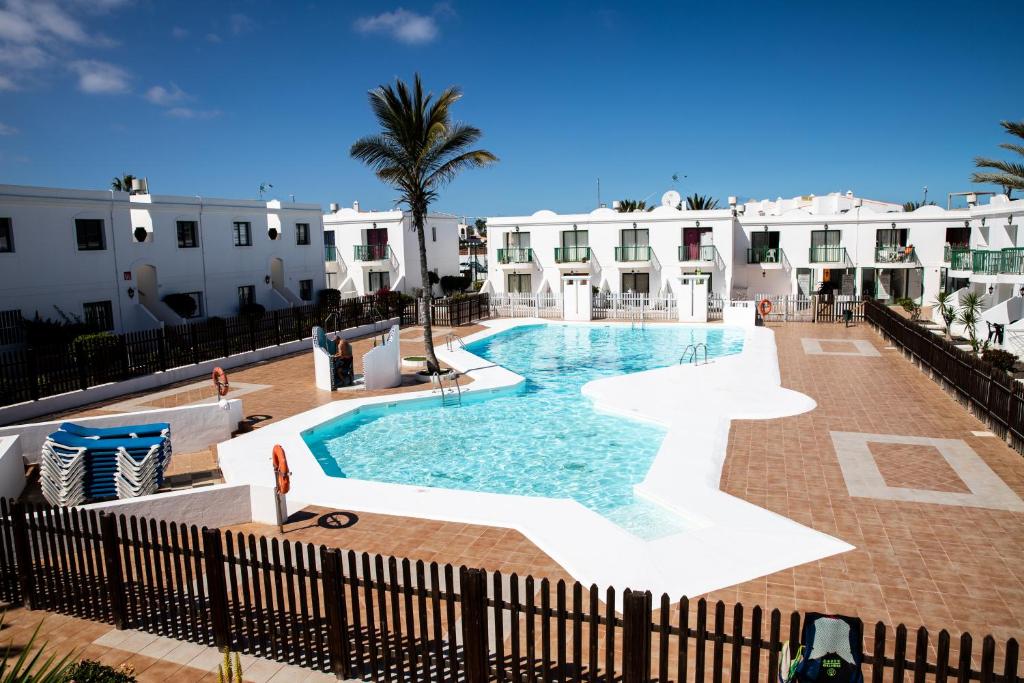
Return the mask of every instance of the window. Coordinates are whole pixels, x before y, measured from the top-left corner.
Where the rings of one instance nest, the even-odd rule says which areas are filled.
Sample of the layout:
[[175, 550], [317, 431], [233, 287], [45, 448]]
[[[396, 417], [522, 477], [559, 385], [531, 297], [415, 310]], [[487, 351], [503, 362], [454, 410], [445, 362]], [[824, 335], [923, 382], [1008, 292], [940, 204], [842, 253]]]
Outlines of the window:
[[252, 246], [251, 229], [251, 224], [248, 222], [233, 222], [233, 242], [234, 246]]
[[100, 301], [98, 302], [88, 302], [83, 304], [83, 317], [85, 322], [89, 325], [99, 330], [106, 331], [112, 330], [114, 326], [113, 321], [112, 305], [111, 301]]
[[588, 261], [590, 253], [589, 248], [589, 234], [587, 230], [575, 230], [563, 231], [561, 234], [561, 249], [556, 251], [556, 261], [561, 262], [583, 262]]
[[504, 235], [505, 247], [509, 249], [523, 249], [530, 248], [530, 232], [511, 232]]
[[525, 274], [509, 273], [507, 277], [507, 291], [510, 293], [532, 293], [531, 274]]
[[432, 241], [435, 242], [437, 241], [437, 231], [435, 226], [432, 226], [431, 229], [432, 237]]
[[197, 231], [197, 221], [177, 221], [177, 239], [179, 248], [194, 248], [198, 246]]
[[12, 222], [10, 218], [0, 218], [0, 253], [10, 252], [14, 252], [13, 235]]
[[193, 292], [186, 292], [185, 295], [193, 299], [196, 305], [193, 314], [186, 317], [191, 318], [196, 318], [204, 316], [203, 309], [203, 293], [200, 291], [195, 291]]
[[837, 230], [811, 230], [811, 246], [810, 257], [812, 262], [839, 262], [842, 258], [842, 253], [840, 245], [841, 239], [841, 231]]
[[378, 271], [380, 272], [371, 271], [369, 274], [369, 292], [371, 293], [390, 289], [390, 280], [389, 273], [385, 271]]
[[309, 245], [310, 243], [309, 223], [296, 223], [296, 245]]
[[255, 302], [255, 286], [253, 285], [238, 286], [238, 300], [240, 308], [244, 306]]
[[649, 229], [641, 229], [633, 228], [631, 229], [623, 229], [621, 232], [621, 241], [620, 246], [627, 247], [649, 246]]
[[75, 221], [78, 250], [86, 251], [91, 250], [105, 250], [104, 227], [104, 221], [101, 219], [76, 219]]
[[324, 260], [328, 262], [337, 261], [337, 251], [335, 239], [335, 233], [332, 231], [326, 231], [323, 233], [324, 241]]
[[622, 292], [644, 293], [645, 294], [649, 293], [649, 273], [622, 273]]
[[905, 227], [901, 229], [878, 229], [876, 232], [876, 247], [881, 248], [894, 248], [903, 247], [907, 245], [907, 235], [908, 231]]
[[304, 301], [311, 301], [312, 297], [313, 281], [310, 279], [299, 280], [299, 296]]

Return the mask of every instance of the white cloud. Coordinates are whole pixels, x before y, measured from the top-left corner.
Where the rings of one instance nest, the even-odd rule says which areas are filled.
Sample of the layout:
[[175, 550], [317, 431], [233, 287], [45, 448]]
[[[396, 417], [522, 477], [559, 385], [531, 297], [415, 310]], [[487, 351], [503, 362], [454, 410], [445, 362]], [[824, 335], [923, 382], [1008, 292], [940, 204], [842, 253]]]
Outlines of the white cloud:
[[12, 79], [4, 75], [0, 74], [0, 92], [5, 91], [9, 91], [18, 90], [17, 86]]
[[89, 94], [114, 94], [126, 92], [128, 88], [129, 75], [124, 69], [109, 63], [96, 60], [80, 60], [69, 63], [69, 68], [78, 75], [78, 89]]
[[439, 30], [434, 16], [418, 14], [400, 7], [393, 11], [360, 18], [356, 20], [355, 25], [356, 30], [362, 33], [378, 33], [388, 35], [394, 39], [407, 44], [423, 44], [431, 42], [438, 36]]
[[214, 33], [207, 33], [205, 37], [206, 41], [212, 43], [218, 43], [223, 42], [221, 38], [218, 34]]
[[182, 27], [176, 26], [171, 29], [171, 34], [174, 39], [178, 40], [182, 40], [188, 37], [190, 33], [188, 29]]
[[59, 38], [75, 43], [84, 43], [90, 38], [81, 24], [53, 2], [32, 2], [31, 6], [33, 19], [40, 28]]
[[144, 96], [146, 100], [159, 106], [167, 106], [190, 99], [190, 96], [174, 83], [171, 83], [169, 87], [158, 85], [152, 87], [147, 90]]
[[34, 69], [47, 65], [52, 61], [52, 57], [43, 50], [35, 46], [29, 45], [12, 45], [6, 46], [0, 45], [0, 64], [7, 64], [13, 67], [19, 67], [23, 69]]
[[223, 113], [219, 110], [200, 110], [184, 107], [175, 107], [166, 111], [167, 115], [175, 118], [204, 120], [218, 117]]
[[0, 9], [0, 39], [6, 40], [18, 43], [30, 43], [39, 39], [39, 31], [29, 19], [16, 12], [6, 9]]
[[232, 34], [239, 35], [246, 33], [254, 29], [256, 26], [255, 22], [248, 16], [240, 13], [235, 13], [229, 16], [229, 27]]
[[0, 136], [9, 136], [17, 134], [19, 130], [2, 122], [0, 122]]

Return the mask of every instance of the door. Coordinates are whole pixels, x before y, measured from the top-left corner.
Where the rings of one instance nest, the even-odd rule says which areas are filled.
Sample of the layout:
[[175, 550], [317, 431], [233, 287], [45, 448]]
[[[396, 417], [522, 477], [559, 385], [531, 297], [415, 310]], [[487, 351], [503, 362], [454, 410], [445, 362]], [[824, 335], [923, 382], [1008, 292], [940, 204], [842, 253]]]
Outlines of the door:
[[274, 289], [278, 291], [284, 291], [284, 276], [283, 259], [275, 257], [271, 259], [270, 266], [271, 284]]
[[816, 230], [811, 232], [811, 262], [838, 262], [840, 259], [840, 248], [841, 234], [839, 230]]
[[387, 258], [388, 230], [385, 228], [373, 228], [366, 231], [366, 236], [370, 260], [378, 260]]
[[561, 237], [563, 252], [563, 262], [582, 262], [588, 260], [589, 234], [587, 230], [562, 231]]

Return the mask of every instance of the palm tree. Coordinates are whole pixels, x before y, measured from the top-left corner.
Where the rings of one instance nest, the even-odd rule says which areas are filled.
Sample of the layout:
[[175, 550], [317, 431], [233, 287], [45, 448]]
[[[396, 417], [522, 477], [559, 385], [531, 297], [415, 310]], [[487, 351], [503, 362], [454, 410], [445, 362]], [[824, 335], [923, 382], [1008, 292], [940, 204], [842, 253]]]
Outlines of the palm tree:
[[618, 201], [617, 211], [622, 213], [635, 212], [640, 212], [648, 210], [645, 200], [622, 199]]
[[925, 202], [913, 201], [907, 201], [902, 204], [903, 212], [911, 212], [923, 206], [928, 206], [935, 205], [935, 202], [929, 201]]
[[[972, 174], [971, 181], [977, 183], [990, 183], [1000, 185], [1009, 199], [1013, 190], [1024, 190], [1024, 163], [998, 160], [982, 157], [975, 157], [975, 166], [979, 168], [993, 169], [999, 172], [976, 172]], [[1004, 120], [1000, 122], [1004, 129], [1011, 135], [1024, 140], [1024, 121], [1017, 122]], [[1000, 147], [1024, 156], [1024, 145], [1013, 143], [1000, 143]]]
[[699, 195], [695, 193], [693, 195], [686, 197], [686, 206], [687, 210], [713, 210], [718, 208], [718, 200], [709, 195]]
[[380, 132], [357, 140], [350, 148], [350, 156], [362, 161], [375, 171], [377, 178], [399, 190], [398, 203], [405, 204], [411, 212], [418, 240], [420, 268], [425, 300], [424, 339], [428, 373], [439, 372], [439, 365], [434, 350], [432, 334], [432, 293], [429, 285], [431, 272], [428, 267], [423, 223], [430, 203], [438, 197], [439, 190], [465, 169], [482, 167], [497, 161], [497, 157], [485, 149], [471, 149], [483, 134], [478, 128], [451, 120], [451, 108], [462, 96], [461, 90], [454, 86], [445, 88], [435, 100], [432, 93], [424, 93], [420, 77], [417, 73], [411, 88], [398, 78], [394, 85], [382, 85], [369, 93], [370, 106], [381, 128]]
[[979, 350], [980, 343], [976, 335], [976, 330], [977, 324], [981, 321], [982, 307], [982, 297], [975, 292], [970, 292], [965, 295], [961, 301], [961, 308], [957, 316], [957, 321], [964, 326], [968, 334], [970, 344], [975, 352]]
[[111, 189], [115, 191], [130, 192], [132, 189], [132, 181], [137, 177], [132, 174], [126, 172], [120, 177], [113, 177], [111, 184]]
[[934, 303], [938, 309], [945, 325], [945, 335], [946, 339], [951, 339], [951, 325], [957, 318], [957, 313], [953, 293], [942, 290], [937, 294]]

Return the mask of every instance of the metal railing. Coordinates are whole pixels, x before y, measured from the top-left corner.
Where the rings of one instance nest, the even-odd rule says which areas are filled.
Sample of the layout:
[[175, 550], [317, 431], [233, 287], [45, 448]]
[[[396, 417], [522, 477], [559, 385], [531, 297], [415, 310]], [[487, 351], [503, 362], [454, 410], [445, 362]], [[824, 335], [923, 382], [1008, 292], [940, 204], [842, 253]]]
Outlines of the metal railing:
[[953, 254], [957, 252], [962, 252], [970, 250], [969, 246], [960, 244], [957, 245], [945, 244], [943, 251], [943, 262], [947, 263], [951, 262]]
[[1017, 247], [1013, 248], [1004, 248], [1002, 252], [1000, 268], [1000, 273], [1015, 274], [1024, 274], [1024, 247]]
[[575, 246], [571, 247], [555, 247], [555, 261], [558, 263], [565, 263], [588, 262], [591, 257], [591, 250], [589, 246]]
[[363, 244], [359, 245], [354, 245], [354, 260], [359, 261], [371, 261], [386, 260], [390, 258], [392, 253], [390, 245], [386, 244]]
[[714, 262], [718, 260], [717, 248], [713, 245], [687, 244], [678, 246], [678, 260], [681, 262]]
[[874, 259], [876, 263], [917, 263], [918, 259], [915, 248], [911, 245], [876, 245]]
[[649, 245], [630, 245], [628, 246], [619, 246], [615, 247], [615, 261], [620, 262], [630, 262], [651, 261], [652, 249]]
[[497, 255], [498, 260], [500, 264], [519, 263], [527, 263], [533, 261], [533, 252], [532, 248], [499, 248]]
[[754, 264], [765, 263], [772, 264], [781, 264], [784, 259], [784, 253], [781, 247], [761, 247], [757, 248], [747, 248], [747, 264]]
[[972, 271], [977, 274], [998, 274], [1002, 266], [1002, 253], [999, 251], [992, 251], [972, 250]]
[[809, 247], [809, 263], [841, 263], [847, 260], [845, 247], [832, 245], [817, 245]]
[[336, 245], [325, 245], [324, 250], [324, 258], [325, 262], [333, 262], [338, 260], [337, 253], [337, 249]]
[[949, 261], [951, 270], [956, 270], [969, 271], [973, 269], [972, 252], [968, 247], [953, 247], [950, 252], [950, 256]]

